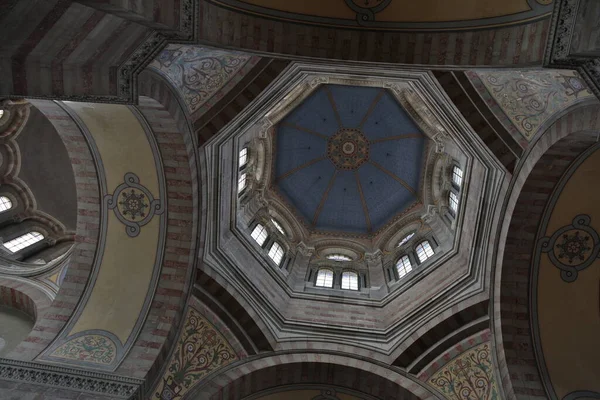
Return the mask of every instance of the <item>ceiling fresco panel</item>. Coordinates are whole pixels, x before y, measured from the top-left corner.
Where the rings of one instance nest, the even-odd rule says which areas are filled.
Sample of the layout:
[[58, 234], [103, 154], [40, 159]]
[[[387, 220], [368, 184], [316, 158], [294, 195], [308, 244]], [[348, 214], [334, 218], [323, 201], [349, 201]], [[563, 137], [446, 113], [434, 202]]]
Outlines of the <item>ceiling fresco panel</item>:
[[171, 44], [166, 47], [148, 67], [166, 77], [173, 86], [178, 90], [186, 105], [189, 113], [197, 118], [211, 109], [212, 105], [222, 97], [222, 93], [228, 91], [236, 85], [258, 62], [260, 58], [243, 53], [211, 48], [195, 46], [188, 46]]
[[498, 117], [505, 127], [519, 143], [523, 140], [529, 142], [535, 137], [537, 133], [546, 128], [547, 122], [552, 120], [554, 116], [574, 105], [586, 101], [592, 101], [594, 97], [588, 87], [576, 71], [568, 70], [559, 70], [542, 69], [538, 70], [488, 70], [466, 71], [467, 76], [487, 104], [494, 111], [494, 106], [498, 105], [502, 111]]
[[338, 231], [357, 234], [373, 233], [382, 227], [393, 217], [409, 208], [419, 197], [421, 172], [427, 140], [424, 135], [411, 118], [389, 91], [381, 87], [355, 86], [332, 84], [320, 86], [277, 124], [274, 137], [276, 151], [273, 166], [275, 188], [303, 215], [305, 224], [312, 229], [330, 232]]

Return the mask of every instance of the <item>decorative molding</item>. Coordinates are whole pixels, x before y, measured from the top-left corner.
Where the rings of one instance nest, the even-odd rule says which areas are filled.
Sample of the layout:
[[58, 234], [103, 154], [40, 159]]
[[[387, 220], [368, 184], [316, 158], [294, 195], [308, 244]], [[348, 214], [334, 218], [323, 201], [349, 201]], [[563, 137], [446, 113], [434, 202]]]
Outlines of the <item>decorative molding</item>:
[[581, 75], [589, 86], [591, 91], [596, 97], [600, 98], [600, 60], [597, 58], [580, 56], [571, 54], [571, 45], [575, 28], [578, 24], [577, 17], [582, 0], [555, 0], [550, 29], [543, 62], [544, 67], [552, 68], [576, 69]]
[[108, 395], [117, 398], [136, 400], [142, 400], [144, 391], [144, 381], [140, 379], [129, 378], [112, 375], [90, 372], [77, 369], [60, 367], [37, 363], [18, 361], [0, 358], [0, 379], [27, 383], [96, 394]]
[[180, 22], [178, 31], [171, 33], [164, 32], [164, 34], [169, 41], [175, 41], [178, 43], [196, 43], [197, 39], [197, 31], [198, 11], [198, 0], [180, 0]]

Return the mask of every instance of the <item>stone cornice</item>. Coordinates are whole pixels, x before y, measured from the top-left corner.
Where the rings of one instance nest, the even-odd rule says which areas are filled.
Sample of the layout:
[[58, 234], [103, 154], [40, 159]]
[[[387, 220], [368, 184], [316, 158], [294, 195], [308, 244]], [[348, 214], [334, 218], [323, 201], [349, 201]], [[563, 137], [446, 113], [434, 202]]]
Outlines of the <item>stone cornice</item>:
[[21, 382], [96, 394], [108, 395], [114, 398], [120, 398], [136, 400], [141, 400], [144, 392], [144, 380], [137, 379], [86, 371], [81, 370], [31, 362], [18, 361], [0, 358], [0, 380], [5, 380]]

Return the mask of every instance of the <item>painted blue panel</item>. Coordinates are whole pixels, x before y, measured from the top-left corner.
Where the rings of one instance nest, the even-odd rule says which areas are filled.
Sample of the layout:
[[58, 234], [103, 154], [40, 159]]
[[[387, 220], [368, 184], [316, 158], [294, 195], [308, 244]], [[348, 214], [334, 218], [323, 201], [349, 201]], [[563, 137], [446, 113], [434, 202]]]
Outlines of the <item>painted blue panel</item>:
[[338, 85], [329, 85], [328, 87], [333, 97], [344, 128], [357, 128], [376, 98], [382, 89], [380, 88], [369, 87], [359, 88], [350, 86]]
[[371, 140], [400, 135], [416, 133], [420, 133], [421, 131], [411, 118], [396, 100], [392, 96], [389, 92], [386, 92], [368, 118], [363, 127], [363, 132], [368, 139]]
[[[306, 164], [327, 155], [327, 140], [323, 137], [288, 126], [285, 123], [304, 127], [329, 137], [339, 129], [326, 90], [322, 87], [316, 91], [294, 110], [278, 125], [276, 133], [275, 176], [280, 176], [300, 166], [305, 167], [275, 183], [280, 191], [305, 219], [308, 224], [312, 225], [315, 213], [335, 171], [335, 165], [327, 158], [308, 166]], [[359, 176], [373, 232], [387, 223], [389, 219], [401, 212], [416, 201], [416, 197], [399, 182], [382, 170], [368, 162], [355, 171], [339, 170], [320, 212], [315, 228], [321, 230], [366, 233], [370, 232], [358, 189], [355, 174]], [[370, 144], [370, 160], [401, 179], [418, 192], [421, 177], [424, 149], [427, 139], [392, 95], [386, 91], [377, 103], [363, 126], [363, 131], [369, 140], [374, 140], [412, 134], [422, 134], [417, 138], [381, 141]], [[376, 98], [381, 92], [381, 88], [356, 87], [327, 85], [327, 89], [331, 92], [344, 125], [349, 128], [357, 127]]]
[[374, 230], [377, 230], [387, 222], [389, 218], [401, 211], [416, 199], [411, 193], [398, 182], [384, 172], [370, 164], [364, 164], [358, 171], [370, 218]]
[[282, 123], [287, 123], [296, 124], [300, 126], [317, 132], [327, 136], [331, 136], [337, 132], [339, 128], [331, 103], [324, 88], [320, 87], [287, 116], [283, 119]]
[[425, 143], [425, 137], [415, 138], [381, 142], [371, 144], [370, 151], [370, 159], [374, 161], [403, 180], [416, 191], [418, 192], [423, 159], [423, 150]]
[[316, 228], [324, 230], [337, 230], [361, 233], [367, 231], [367, 225], [354, 171], [338, 171], [336, 178], [322, 209], [316, 224]]
[[308, 223], [311, 223], [315, 212], [332, 177], [336, 169], [329, 159], [326, 159], [300, 170], [296, 173], [278, 183], [281, 191], [305, 218]]
[[278, 177], [293, 169], [303, 165], [313, 160], [327, 155], [327, 140], [323, 138], [303, 132], [291, 127], [285, 126], [278, 126], [276, 140], [276, 163], [275, 176]]

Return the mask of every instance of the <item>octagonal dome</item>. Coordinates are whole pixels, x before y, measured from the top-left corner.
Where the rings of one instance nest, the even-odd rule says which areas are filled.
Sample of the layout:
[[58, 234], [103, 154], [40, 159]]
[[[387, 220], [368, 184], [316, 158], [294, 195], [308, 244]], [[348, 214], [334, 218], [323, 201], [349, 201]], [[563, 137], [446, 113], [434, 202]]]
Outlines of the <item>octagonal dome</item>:
[[275, 126], [275, 148], [272, 183], [279, 194], [311, 230], [360, 234], [368, 234], [376, 232], [395, 217], [419, 206], [421, 199], [422, 173], [428, 139], [390, 92], [383, 88], [339, 85], [328, 84], [320, 86]]

